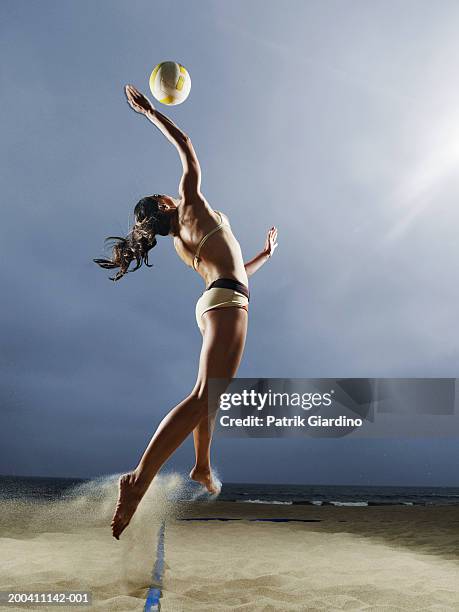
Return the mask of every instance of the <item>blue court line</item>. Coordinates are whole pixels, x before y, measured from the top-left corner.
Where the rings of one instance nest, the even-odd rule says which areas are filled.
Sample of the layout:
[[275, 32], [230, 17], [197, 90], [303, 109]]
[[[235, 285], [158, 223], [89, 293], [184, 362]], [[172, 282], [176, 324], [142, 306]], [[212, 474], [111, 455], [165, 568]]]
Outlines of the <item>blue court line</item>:
[[162, 581], [164, 570], [164, 544], [165, 522], [163, 521], [158, 532], [158, 539], [155, 564], [152, 573], [152, 585], [147, 594], [147, 598], [145, 603], [144, 612], [155, 612], [160, 610], [160, 600], [162, 593]]

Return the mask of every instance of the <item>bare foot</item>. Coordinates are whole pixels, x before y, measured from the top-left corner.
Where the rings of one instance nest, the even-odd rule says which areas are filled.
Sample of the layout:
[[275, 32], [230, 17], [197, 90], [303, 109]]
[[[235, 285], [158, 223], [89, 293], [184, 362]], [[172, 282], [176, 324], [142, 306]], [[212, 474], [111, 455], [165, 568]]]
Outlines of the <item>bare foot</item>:
[[134, 473], [128, 473], [121, 476], [119, 480], [119, 494], [117, 504], [111, 524], [113, 536], [117, 539], [128, 525], [141, 499], [141, 495], [135, 490], [134, 477]]
[[199, 483], [207, 489], [209, 493], [216, 495], [220, 493], [221, 489], [221, 483], [216, 479], [214, 477], [210, 469], [201, 469], [194, 467], [191, 471], [189, 475], [191, 479]]

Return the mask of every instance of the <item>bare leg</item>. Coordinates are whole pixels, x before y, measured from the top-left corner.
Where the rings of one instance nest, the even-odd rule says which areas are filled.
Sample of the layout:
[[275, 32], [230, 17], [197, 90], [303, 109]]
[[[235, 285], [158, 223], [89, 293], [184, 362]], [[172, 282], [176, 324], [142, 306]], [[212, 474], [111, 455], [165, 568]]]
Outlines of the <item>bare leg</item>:
[[[201, 420], [193, 431], [193, 436], [195, 452], [195, 465], [190, 472], [189, 477], [195, 481], [206, 487], [209, 493], [216, 494], [220, 492], [220, 487], [214, 481], [212, 477], [212, 473], [210, 455], [210, 449], [216, 414], [212, 415], [208, 412]], [[204, 319], [204, 329], [205, 327], [206, 319]], [[202, 331], [203, 337], [205, 332]]]
[[207, 392], [209, 378], [233, 378], [237, 371], [244, 348], [247, 326], [247, 313], [241, 308], [224, 308], [208, 311], [203, 315], [206, 321], [196, 385], [190, 395], [168, 413], [158, 427], [135, 470], [121, 477], [119, 485], [119, 497], [112, 523], [112, 531], [117, 540], [129, 523], [139, 503], [159, 469], [172, 453], [208, 414]]
[[213, 477], [211, 466], [210, 450], [216, 414], [212, 415], [205, 415], [201, 420], [193, 431], [196, 460], [193, 468], [190, 473], [190, 478], [204, 486], [211, 494], [216, 494], [220, 492], [220, 484]]
[[[216, 416], [216, 412], [212, 414], [206, 414], [193, 431], [194, 444], [195, 450], [195, 465], [190, 473], [190, 478], [202, 484], [210, 493], [215, 494], [220, 492], [221, 483], [215, 481], [212, 474], [210, 449]], [[204, 335], [206, 320], [204, 314]]]

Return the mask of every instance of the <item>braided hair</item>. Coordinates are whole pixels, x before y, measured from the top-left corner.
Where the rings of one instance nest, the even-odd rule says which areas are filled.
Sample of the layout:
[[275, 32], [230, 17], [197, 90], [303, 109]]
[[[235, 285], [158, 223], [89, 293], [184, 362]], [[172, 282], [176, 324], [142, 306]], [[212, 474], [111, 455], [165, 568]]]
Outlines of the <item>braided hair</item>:
[[[111, 241], [112, 253], [110, 259], [92, 259], [97, 264], [104, 269], [114, 269], [119, 268], [118, 272], [109, 280], [118, 281], [127, 273], [138, 269], [144, 264], [148, 267], [153, 267], [149, 262], [149, 251], [157, 244], [156, 235], [168, 235], [170, 229], [171, 217], [160, 210], [159, 206], [161, 195], [156, 194], [142, 198], [134, 208], [135, 223], [126, 237], [112, 236], [107, 238], [106, 243]], [[136, 266], [129, 271], [130, 263], [135, 260]]]

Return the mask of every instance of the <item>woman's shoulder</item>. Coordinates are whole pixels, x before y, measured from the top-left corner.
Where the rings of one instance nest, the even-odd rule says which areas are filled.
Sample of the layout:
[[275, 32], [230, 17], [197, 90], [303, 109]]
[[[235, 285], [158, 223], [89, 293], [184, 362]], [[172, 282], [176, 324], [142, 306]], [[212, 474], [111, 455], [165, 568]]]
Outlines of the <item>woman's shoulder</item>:
[[188, 226], [193, 225], [201, 226], [202, 224], [206, 224], [214, 222], [221, 223], [219, 222], [229, 223], [228, 218], [223, 212], [215, 210], [205, 199], [200, 207], [193, 207], [183, 206], [179, 211], [179, 222], [184, 225]]
[[227, 224], [230, 225], [230, 223], [229, 219], [227, 215], [221, 211], [215, 211], [220, 217], [223, 220], [221, 221]]

